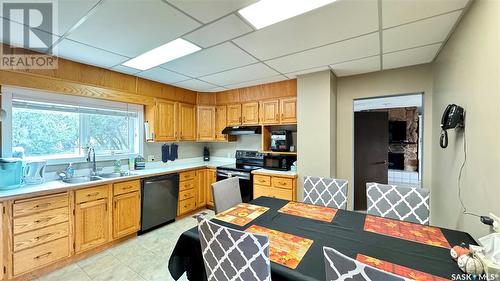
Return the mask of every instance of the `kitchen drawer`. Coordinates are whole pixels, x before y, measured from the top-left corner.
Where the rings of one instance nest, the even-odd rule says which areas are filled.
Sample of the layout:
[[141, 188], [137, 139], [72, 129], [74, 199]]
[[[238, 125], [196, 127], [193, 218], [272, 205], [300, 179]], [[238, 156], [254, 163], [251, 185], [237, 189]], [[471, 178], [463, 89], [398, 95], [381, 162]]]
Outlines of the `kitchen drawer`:
[[192, 198], [180, 201], [179, 200], [178, 210], [178, 214], [181, 215], [191, 211], [195, 209], [196, 207], [195, 202], [195, 198]]
[[68, 197], [67, 193], [62, 193], [64, 194], [59, 194], [47, 196], [33, 198], [21, 200], [16, 200], [13, 205], [13, 216], [17, 217], [31, 214], [48, 210], [55, 209], [68, 206]]
[[23, 217], [15, 218], [13, 220], [13, 233], [16, 234], [25, 232], [49, 226], [68, 221], [69, 219], [69, 210], [66, 206], [62, 208], [56, 209], [43, 212]]
[[254, 175], [254, 183], [259, 184], [257, 185], [261, 185], [270, 186], [271, 184], [271, 178], [270, 176], [262, 175]]
[[28, 232], [16, 235], [14, 235], [14, 243], [13, 248], [15, 252], [28, 248], [29, 248], [51, 241], [68, 236], [69, 232], [69, 222], [65, 222], [59, 224]]
[[283, 188], [288, 189], [292, 189], [293, 187], [293, 179], [280, 177], [272, 177], [272, 186], [275, 187]]
[[290, 190], [279, 188], [269, 187], [269, 197], [277, 198], [287, 200], [293, 201], [293, 193], [291, 189]]
[[113, 192], [114, 196], [135, 191], [139, 191], [140, 189], [140, 181], [138, 180], [133, 180], [135, 181], [131, 181], [116, 183], [113, 186]]
[[194, 189], [195, 185], [195, 179], [191, 179], [191, 180], [180, 182], [179, 183], [179, 192], [191, 189]]
[[253, 198], [255, 199], [259, 197], [264, 196], [271, 197], [270, 194], [270, 187], [268, 186], [254, 185], [253, 192]]
[[49, 264], [56, 261], [69, 256], [69, 238], [65, 237], [51, 242], [46, 243], [33, 248], [27, 249], [13, 254], [13, 274], [16, 276], [30, 271]]
[[179, 201], [195, 197], [195, 190], [193, 189], [187, 189], [189, 190], [180, 191], [179, 194]]
[[104, 186], [100, 186], [89, 188], [81, 189], [76, 191], [75, 194], [76, 201], [77, 205], [79, 203], [96, 200], [109, 197], [108, 196], [108, 192], [109, 190], [108, 185], [102, 185]]
[[196, 175], [196, 172], [194, 171], [188, 171], [186, 172], [181, 172], [179, 175], [179, 179], [180, 181], [184, 181], [188, 180], [195, 179]]

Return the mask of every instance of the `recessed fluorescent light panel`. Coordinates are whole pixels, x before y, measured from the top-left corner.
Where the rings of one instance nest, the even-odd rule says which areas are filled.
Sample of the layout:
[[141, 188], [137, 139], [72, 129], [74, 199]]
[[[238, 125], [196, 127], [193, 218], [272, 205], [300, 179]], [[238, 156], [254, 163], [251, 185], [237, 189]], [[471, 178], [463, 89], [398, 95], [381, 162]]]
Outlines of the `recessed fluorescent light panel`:
[[337, 0], [261, 0], [253, 4], [240, 10], [239, 13], [242, 16], [257, 29], [260, 29], [276, 23], [299, 15], [336, 1]]
[[149, 51], [138, 56], [122, 64], [125, 66], [141, 70], [146, 70], [173, 60], [182, 57], [200, 50], [201, 48], [181, 38], [172, 41]]

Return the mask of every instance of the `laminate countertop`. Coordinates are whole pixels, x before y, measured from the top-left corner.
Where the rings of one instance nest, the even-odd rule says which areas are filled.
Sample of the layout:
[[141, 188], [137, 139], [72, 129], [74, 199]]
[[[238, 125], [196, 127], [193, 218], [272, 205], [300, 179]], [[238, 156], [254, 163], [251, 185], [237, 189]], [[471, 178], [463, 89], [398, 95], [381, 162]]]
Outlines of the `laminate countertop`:
[[291, 171], [284, 171], [265, 169], [260, 169], [252, 171], [253, 174], [258, 174], [271, 175], [280, 176], [293, 177], [297, 177], [297, 172]]
[[[63, 192], [68, 190], [113, 183], [138, 179], [180, 172], [190, 170], [204, 168], [215, 168], [220, 166], [232, 164], [236, 160], [229, 158], [219, 158], [204, 162], [201, 157], [198, 158], [181, 159], [173, 162], [163, 163], [147, 163], [146, 169], [142, 170], [136, 170], [130, 171], [131, 175], [116, 178], [112, 178], [73, 184], [63, 182], [59, 180], [51, 180], [40, 184], [30, 185], [25, 185], [19, 188], [8, 190], [0, 190], [0, 201], [4, 201], [54, 193]], [[85, 175], [77, 172], [76, 176]]]

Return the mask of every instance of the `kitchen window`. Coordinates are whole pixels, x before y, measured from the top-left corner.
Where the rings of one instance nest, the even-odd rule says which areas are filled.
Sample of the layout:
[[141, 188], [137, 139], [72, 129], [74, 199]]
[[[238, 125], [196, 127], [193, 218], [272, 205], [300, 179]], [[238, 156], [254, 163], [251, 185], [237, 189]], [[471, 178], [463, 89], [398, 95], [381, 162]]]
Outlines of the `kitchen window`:
[[143, 109], [142, 106], [117, 102], [47, 93], [27, 91], [20, 89], [9, 89], [2, 89], [2, 107], [7, 110], [6, 124], [2, 124], [3, 138], [3, 154], [14, 157], [23, 156], [27, 158], [37, 158], [46, 159], [51, 163], [84, 162], [86, 157], [87, 147], [94, 147], [98, 160], [108, 160], [122, 158], [141, 153], [142, 147], [140, 140]]

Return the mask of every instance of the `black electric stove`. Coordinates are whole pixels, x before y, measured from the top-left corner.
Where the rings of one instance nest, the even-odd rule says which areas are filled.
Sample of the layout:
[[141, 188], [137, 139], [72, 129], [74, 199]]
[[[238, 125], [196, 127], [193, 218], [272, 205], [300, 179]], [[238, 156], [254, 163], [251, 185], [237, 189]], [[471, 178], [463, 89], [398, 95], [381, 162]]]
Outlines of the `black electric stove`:
[[236, 150], [236, 163], [229, 165], [221, 166], [217, 168], [217, 181], [229, 178], [230, 177], [238, 177], [240, 182], [240, 188], [243, 202], [248, 202], [253, 200], [253, 175], [250, 173], [254, 170], [262, 168], [263, 164], [264, 154], [260, 153], [256, 151], [252, 151]]

